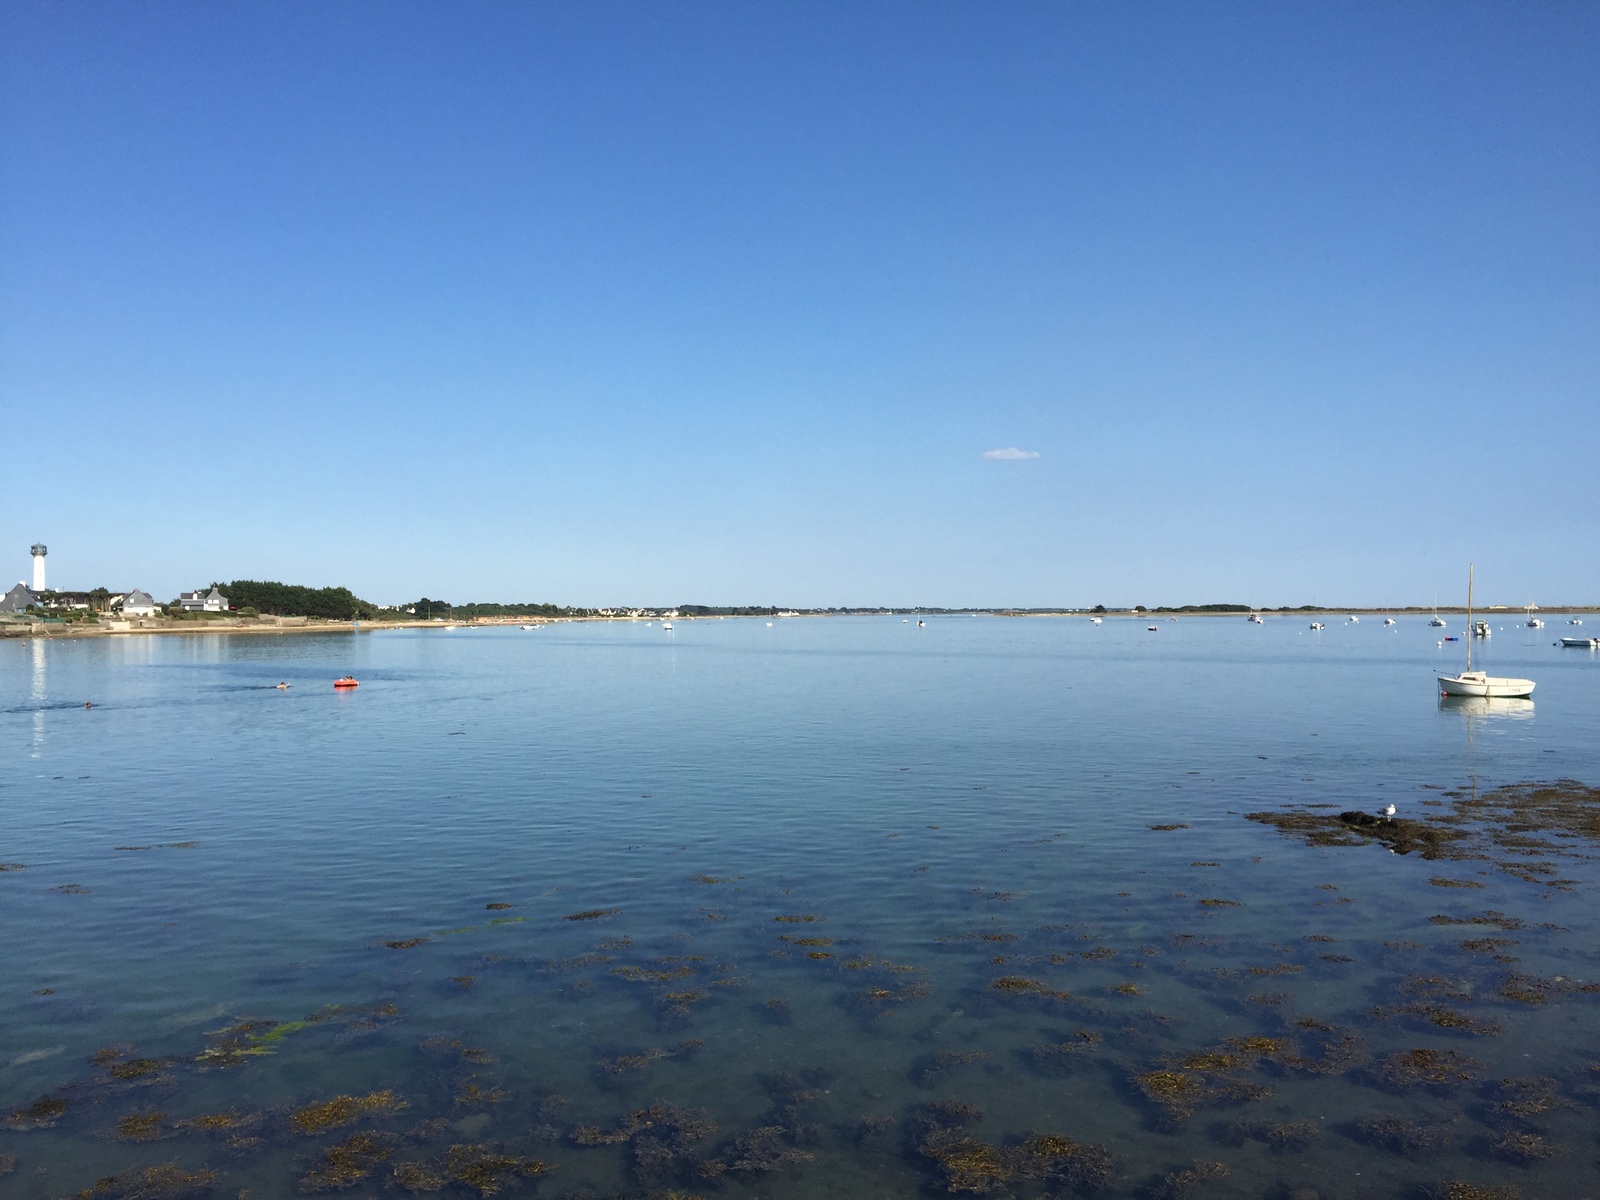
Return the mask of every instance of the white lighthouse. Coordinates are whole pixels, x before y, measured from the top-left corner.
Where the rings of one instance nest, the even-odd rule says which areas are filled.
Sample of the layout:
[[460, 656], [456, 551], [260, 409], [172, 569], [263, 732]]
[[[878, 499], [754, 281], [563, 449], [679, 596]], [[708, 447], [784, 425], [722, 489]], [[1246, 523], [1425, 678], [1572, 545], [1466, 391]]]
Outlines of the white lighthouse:
[[43, 593], [46, 589], [46, 581], [45, 558], [47, 554], [47, 547], [41, 543], [36, 543], [31, 548], [33, 563], [32, 591], [36, 593]]

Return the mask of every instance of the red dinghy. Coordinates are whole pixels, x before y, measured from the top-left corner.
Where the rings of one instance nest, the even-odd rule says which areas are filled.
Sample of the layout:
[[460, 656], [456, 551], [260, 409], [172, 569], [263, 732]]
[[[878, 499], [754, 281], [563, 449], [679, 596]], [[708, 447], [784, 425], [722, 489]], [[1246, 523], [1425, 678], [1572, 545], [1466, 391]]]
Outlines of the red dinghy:
[[336, 689], [353, 689], [359, 686], [358, 681], [352, 676], [348, 675], [334, 681], [333, 687]]

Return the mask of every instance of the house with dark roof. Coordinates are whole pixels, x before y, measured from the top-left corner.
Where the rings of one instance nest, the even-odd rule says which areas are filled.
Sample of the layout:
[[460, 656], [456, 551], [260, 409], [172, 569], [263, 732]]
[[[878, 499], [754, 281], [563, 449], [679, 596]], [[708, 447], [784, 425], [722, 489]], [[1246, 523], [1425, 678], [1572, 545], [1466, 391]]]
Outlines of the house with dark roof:
[[39, 605], [42, 601], [42, 596], [35, 592], [22, 581], [0, 597], [0, 612], [11, 613], [22, 613], [31, 605]]
[[124, 617], [145, 617], [157, 615], [158, 607], [151, 596], [138, 588], [122, 597], [117, 609]]
[[207, 594], [199, 591], [181, 593], [179, 599], [184, 612], [205, 612], [226, 613], [229, 607], [227, 598], [214, 586]]

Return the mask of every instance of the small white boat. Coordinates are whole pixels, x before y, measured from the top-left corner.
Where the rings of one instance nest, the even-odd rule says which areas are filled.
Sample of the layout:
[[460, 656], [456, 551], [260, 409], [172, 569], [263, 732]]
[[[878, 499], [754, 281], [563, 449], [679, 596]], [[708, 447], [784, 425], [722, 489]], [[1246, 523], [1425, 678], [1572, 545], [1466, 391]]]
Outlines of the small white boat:
[[1528, 628], [1544, 628], [1545, 622], [1534, 615], [1537, 606], [1531, 602], [1527, 607], [1528, 618], [1525, 623]]
[[1560, 643], [1563, 647], [1591, 649], [1600, 649], [1600, 638], [1584, 637], [1562, 637]]
[[917, 622], [917, 627], [925, 627], [925, 621], [920, 618]]
[[1312, 622], [1309, 627], [1311, 630], [1320, 631], [1325, 628], [1324, 624], [1320, 622]]
[[1530, 697], [1535, 687], [1534, 681], [1524, 679], [1492, 677], [1481, 671], [1465, 671], [1456, 676], [1439, 676], [1439, 682], [1442, 694], [1449, 696], [1467, 696], [1505, 699]]
[[[1502, 699], [1529, 698], [1535, 687], [1534, 681], [1525, 679], [1490, 677], [1484, 671], [1473, 671], [1471, 660], [1472, 638], [1467, 640], [1467, 661], [1465, 670], [1456, 676], [1437, 675], [1442, 695]], [[1489, 636], [1487, 623], [1483, 621], [1474, 622], [1472, 617], [1474, 567], [1469, 566], [1468, 621], [1474, 635], [1485, 638]]]
[[1096, 616], [1090, 618], [1091, 623], [1098, 625], [1103, 623], [1103, 618]]
[[1347, 619], [1349, 623], [1359, 623], [1359, 617], [1354, 615], [1349, 615]]
[[1147, 631], [1154, 632], [1159, 632], [1159, 626], [1155, 625], [1147, 626]]
[[661, 628], [665, 631], [673, 631], [673, 626], [670, 621], [664, 621]]
[[538, 628], [533, 624], [524, 624], [519, 627], [524, 631], [532, 631]]
[[1385, 617], [1383, 624], [1386, 626], [1393, 626], [1397, 624], [1396, 620], [1391, 617]]
[[1569, 619], [1568, 624], [1574, 626], [1581, 626], [1583, 623], [1580, 618]]
[[1430, 622], [1430, 626], [1438, 628], [1443, 628], [1447, 626], [1446, 620], [1438, 616], [1436, 611]]
[[1246, 620], [1250, 623], [1259, 624], [1264, 624], [1264, 619], [1259, 613], [1251, 613]]

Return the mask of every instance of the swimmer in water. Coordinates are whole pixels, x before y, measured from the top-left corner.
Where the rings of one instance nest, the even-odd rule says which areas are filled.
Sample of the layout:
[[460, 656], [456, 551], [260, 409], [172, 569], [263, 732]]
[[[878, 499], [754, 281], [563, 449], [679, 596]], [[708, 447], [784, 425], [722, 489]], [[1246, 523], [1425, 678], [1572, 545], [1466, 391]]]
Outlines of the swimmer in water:
[[287, 682], [281, 682], [276, 685], [277, 690], [287, 690], [291, 685]]

